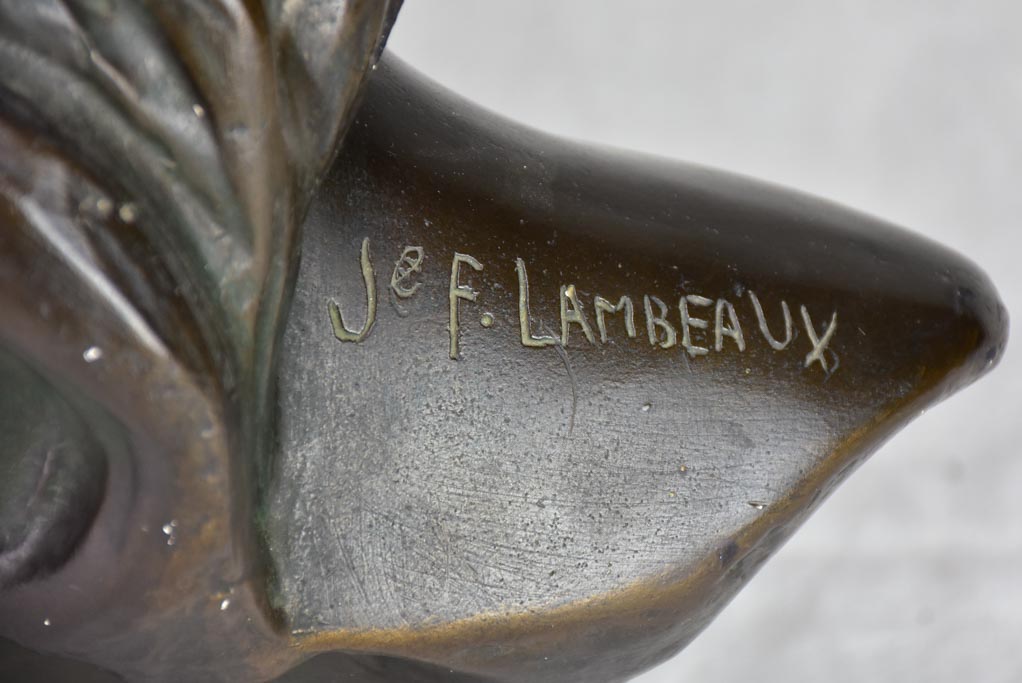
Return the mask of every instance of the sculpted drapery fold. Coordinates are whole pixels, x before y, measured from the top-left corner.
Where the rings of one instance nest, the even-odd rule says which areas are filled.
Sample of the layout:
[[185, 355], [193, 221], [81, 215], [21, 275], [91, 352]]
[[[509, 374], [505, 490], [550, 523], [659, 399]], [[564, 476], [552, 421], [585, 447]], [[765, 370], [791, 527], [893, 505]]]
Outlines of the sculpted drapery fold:
[[[45, 577], [60, 568], [64, 581], [82, 581], [81, 599], [61, 601], [69, 621], [97, 624], [74, 631], [49, 630], [48, 649], [144, 675], [149, 661], [186, 651], [199, 679], [208, 659], [230, 657], [213, 645], [234, 629], [254, 630], [257, 644], [273, 626], [265, 576], [257, 561], [256, 499], [269, 468], [277, 345], [288, 310], [305, 210], [344, 133], [401, 2], [349, 0], [0, 0], [0, 302], [6, 317], [0, 329], [0, 384], [6, 404], [25, 407], [0, 414], [0, 461], [22, 480], [40, 480], [32, 501], [0, 496], [0, 588]], [[3, 636], [14, 638], [40, 621], [11, 602]], [[215, 625], [202, 618], [217, 590], [234, 594], [232, 611]], [[170, 623], [186, 635], [180, 642], [161, 642], [160, 652], [138, 644]], [[92, 587], [94, 552], [112, 568]], [[251, 681], [248, 663], [224, 675]], [[28, 591], [46, 591], [37, 579]]]
[[[121, 293], [166, 349], [193, 367], [214, 365], [226, 396], [235, 402], [245, 425], [259, 424], [269, 398], [275, 344], [296, 263], [298, 234], [305, 207], [348, 122], [361, 85], [379, 51], [400, 3], [331, 0], [243, 2], [239, 1], [42, 0], [31, 3], [0, 1], [0, 117], [6, 129], [0, 190], [18, 206], [39, 205], [66, 216], [75, 239], [64, 245], [48, 240], [47, 250], [75, 249], [74, 258]], [[158, 305], [170, 296], [201, 336], [193, 337]], [[46, 174], [38, 172], [41, 149], [49, 149]], [[64, 174], [52, 173], [58, 157]]]

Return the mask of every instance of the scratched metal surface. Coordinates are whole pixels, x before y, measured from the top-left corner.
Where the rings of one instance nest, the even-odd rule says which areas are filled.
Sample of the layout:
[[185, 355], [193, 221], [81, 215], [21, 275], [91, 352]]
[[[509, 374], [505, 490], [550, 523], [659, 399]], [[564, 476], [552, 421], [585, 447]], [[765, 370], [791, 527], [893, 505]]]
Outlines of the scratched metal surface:
[[[782, 453], [800, 463], [811, 462], [833, 437], [821, 404], [806, 397], [773, 397], [763, 382], [747, 381], [748, 391], [721, 394], [673, 354], [635, 381], [623, 339], [607, 350], [569, 349], [563, 358], [552, 349], [528, 351], [517, 342], [518, 322], [509, 309], [515, 284], [512, 258], [486, 264], [492, 277], [467, 276], [498, 320], [489, 331], [478, 325], [478, 312], [466, 306], [461, 361], [448, 359], [448, 286], [450, 250], [436, 250], [424, 269], [425, 289], [404, 319], [385, 301], [372, 335], [360, 347], [338, 344], [331, 331], [324, 302], [335, 296], [358, 310], [359, 292], [341, 283], [357, 281], [358, 233], [336, 235], [337, 244], [308, 250], [289, 335], [283, 386], [285, 424], [280, 471], [289, 495], [276, 501], [301, 526], [279, 530], [289, 570], [282, 586], [303, 621], [359, 627], [419, 624], [434, 619], [552, 606], [589, 597], [707, 556], [759, 513], [751, 502], [772, 502], [800, 471], [777, 458]], [[381, 230], [374, 235], [380, 265], [392, 266], [393, 247], [408, 241], [428, 242], [421, 231]], [[316, 258], [314, 252], [349, 255], [348, 261]], [[677, 415], [699, 429], [678, 430]]]
[[[812, 375], [802, 396], [775, 396], [762, 376], [743, 380], [744, 391], [719, 392], [712, 377], [688, 369], [677, 348], [650, 363], [647, 339], [629, 340], [618, 319], [608, 348], [524, 349], [519, 340], [514, 249], [509, 246], [500, 259], [485, 258], [483, 273], [465, 272], [462, 279], [480, 292], [478, 305], [462, 304], [461, 359], [450, 360], [448, 284], [454, 245], [437, 244], [420, 217], [408, 216], [369, 232], [382, 285], [405, 244], [427, 244], [421, 294], [401, 306], [409, 312], [402, 318], [385, 290], [374, 330], [363, 344], [340, 344], [332, 333], [325, 302], [337, 298], [355, 326], [365, 314], [357, 258], [365, 228], [344, 229], [330, 216], [331, 232], [310, 232], [288, 333], [281, 391], [284, 421], [279, 479], [289, 485], [275, 504], [301, 526], [279, 530], [289, 569], [282, 588], [310, 626], [318, 621], [347, 626], [394, 626], [508, 610], [521, 611], [587, 598], [705, 557], [760, 513], [752, 502], [770, 503], [842, 430], [832, 423], [833, 404]], [[532, 276], [537, 313], [554, 325], [559, 281], [617, 268], [617, 263], [591, 262], [592, 272], [556, 273], [537, 258]], [[478, 323], [484, 310], [497, 318], [488, 331]], [[869, 410], [863, 405], [847, 416], [848, 423]], [[357, 226], [365, 223], [345, 211], [346, 224]], [[782, 453], [801, 464], [796, 469], [777, 457]], [[801, 380], [799, 361], [785, 369]], [[678, 415], [693, 428], [678, 430]]]
[[[528, 613], [612, 593], [638, 581], [687, 574], [708, 557], [727, 565], [732, 539], [796, 490], [840, 446], [933, 380], [973, 333], [959, 323], [990, 312], [972, 308], [972, 297], [985, 302], [985, 286], [966, 265], [937, 246], [827, 203], [692, 167], [614, 153], [591, 153], [480, 114], [461, 114], [464, 104], [441, 93], [410, 89], [386, 65], [379, 71], [344, 152], [312, 211], [282, 360], [280, 452], [268, 520], [271, 552], [281, 566], [279, 596], [295, 631], [418, 626], [486, 614]], [[526, 348], [521, 336], [550, 334], [559, 329], [558, 289], [573, 283], [593, 329], [595, 295], [633, 297], [639, 334], [631, 340], [615, 316], [610, 343], [588, 342], [580, 324], [571, 325], [567, 348]], [[358, 258], [365, 237], [379, 306], [372, 330], [359, 342], [337, 341], [327, 305], [336, 301], [351, 331], [364, 326], [367, 296]], [[416, 295], [398, 301], [386, 287], [398, 258], [412, 244], [426, 255]], [[642, 308], [644, 294], [670, 301], [666, 315], [679, 336], [671, 349], [651, 345]], [[458, 301], [458, 360], [451, 359], [450, 283], [455, 252], [479, 259], [481, 271], [462, 264], [456, 285], [478, 292], [477, 301]], [[708, 323], [691, 331], [707, 354], [686, 356], [677, 302], [683, 293]], [[783, 338], [782, 300], [793, 312], [792, 338], [783, 350], [772, 349], [758, 324], [751, 291], [763, 301], [775, 337]], [[518, 258], [529, 268], [530, 330], [522, 333]], [[697, 295], [732, 304], [737, 319], [715, 324], [712, 306], [696, 306]], [[842, 336], [824, 334], [832, 315], [840, 315]]]
[[[708, 163], [784, 182], [895, 219], [968, 254], [989, 271], [1017, 321], [1022, 315], [1022, 271], [1017, 266], [1017, 224], [1022, 205], [1016, 182], [1022, 173], [1022, 93], [1016, 88], [1022, 47], [1017, 38], [1021, 7], [1010, 0], [890, 3], [874, 0], [851, 3], [633, 2], [627, 8], [582, 2], [447, 2], [409, 4], [391, 40], [392, 49], [446, 85], [515, 118], [556, 132]], [[1019, 447], [1020, 338], [1016, 335], [996, 373], [921, 417], [851, 477], [705, 632], [677, 658], [637, 679], [645, 683], [754, 680], [761, 681], [1018, 681], [1022, 676], [1018, 650], [1022, 521], [1017, 502], [1022, 473]]]

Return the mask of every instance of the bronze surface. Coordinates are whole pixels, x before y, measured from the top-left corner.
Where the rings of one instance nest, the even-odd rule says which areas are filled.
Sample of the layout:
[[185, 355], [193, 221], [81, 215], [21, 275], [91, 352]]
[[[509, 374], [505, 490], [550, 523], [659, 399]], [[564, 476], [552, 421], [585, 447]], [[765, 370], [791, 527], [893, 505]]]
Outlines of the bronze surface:
[[836, 484], [912, 416], [992, 368], [1006, 341], [1007, 317], [987, 277], [963, 257], [882, 221], [787, 190], [692, 165], [580, 146], [519, 126], [449, 94], [390, 57], [370, 69], [396, 8], [385, 3], [46, 3], [0, 7], [0, 293], [4, 426], [0, 512], [0, 672], [6, 680], [186, 680], [619, 681], [664, 659], [695, 636]]

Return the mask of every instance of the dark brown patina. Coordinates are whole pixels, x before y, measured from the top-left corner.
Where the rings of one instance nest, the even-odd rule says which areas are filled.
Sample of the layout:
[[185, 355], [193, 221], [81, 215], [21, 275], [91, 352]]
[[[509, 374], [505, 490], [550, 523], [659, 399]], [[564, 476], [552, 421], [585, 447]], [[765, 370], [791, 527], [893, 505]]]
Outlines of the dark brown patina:
[[1005, 345], [1007, 317], [988, 278], [961, 256], [882, 221], [787, 190], [691, 165], [588, 147], [538, 133], [476, 108], [387, 57], [370, 70], [397, 6], [384, 3], [76, 3], [0, 4], [0, 405], [5, 434], [0, 459], [0, 679], [181, 680], [620, 681], [662, 660], [692, 639], [841, 479], [911, 417], [989, 370]]

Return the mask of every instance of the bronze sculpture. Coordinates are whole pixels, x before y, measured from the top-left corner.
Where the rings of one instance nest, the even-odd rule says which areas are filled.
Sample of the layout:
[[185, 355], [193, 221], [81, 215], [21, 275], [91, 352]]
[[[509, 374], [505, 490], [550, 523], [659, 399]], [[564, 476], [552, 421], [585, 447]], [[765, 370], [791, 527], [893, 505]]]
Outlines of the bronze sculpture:
[[[256, 679], [278, 674], [317, 652], [333, 652], [306, 666], [326, 671], [388, 670], [398, 679], [482, 676], [500, 680], [620, 680], [688, 641], [833, 484], [913, 412], [989, 368], [1004, 343], [1005, 316], [988, 281], [967, 262], [908, 234], [823, 203], [694, 167], [599, 153], [541, 136], [477, 111], [386, 60], [373, 76], [343, 150], [319, 185], [389, 10], [359, 6], [324, 37], [326, 16], [269, 3], [264, 14], [228, 4], [176, 8], [68, 2], [62, 14], [43, 5], [5, 7], [4, 34], [30, 44], [6, 53], [3, 86], [5, 168], [6, 386], [16, 386], [8, 416], [24, 436], [4, 453], [20, 476], [5, 524], [29, 540], [4, 555], [3, 634], [36, 649], [89, 660], [129, 677]], [[182, 53], [177, 91], [151, 88], [151, 44], [119, 43], [120, 20]], [[40, 39], [53, 19], [93, 40], [81, 53], [63, 55]], [[299, 274], [295, 236], [309, 201]], [[327, 39], [329, 60], [298, 46]]]

